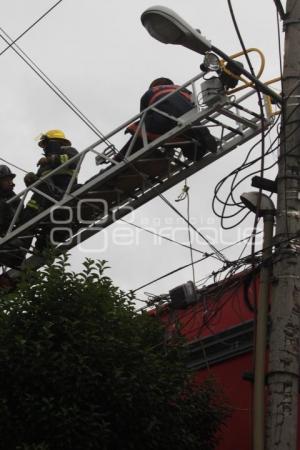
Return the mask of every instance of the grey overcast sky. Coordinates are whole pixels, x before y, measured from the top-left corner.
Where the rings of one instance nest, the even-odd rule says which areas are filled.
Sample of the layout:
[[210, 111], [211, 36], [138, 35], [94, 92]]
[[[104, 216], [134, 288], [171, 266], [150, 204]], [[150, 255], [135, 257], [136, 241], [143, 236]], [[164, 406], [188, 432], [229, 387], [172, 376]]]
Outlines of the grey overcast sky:
[[[64, 0], [49, 15], [23, 37], [18, 44], [97, 126], [105, 134], [138, 112], [139, 100], [151, 80], [159, 76], [166, 76], [182, 84], [200, 71], [201, 56], [179, 46], [163, 45], [150, 37], [142, 26], [140, 20], [141, 13], [156, 2], [148, 0], [84, 0]], [[79, 151], [97, 140], [96, 136], [71, 112], [11, 49], [1, 56], [0, 86], [1, 104], [1, 156], [28, 171], [34, 170], [41, 153], [34, 138], [40, 133], [53, 128], [63, 129]], [[164, 241], [158, 245], [150, 235], [141, 232], [134, 236], [130, 245], [115, 241], [115, 228], [121, 227], [128, 231], [129, 227], [119, 223], [90, 240], [82, 251], [73, 250], [71, 259], [74, 270], [79, 270], [82, 259], [86, 256], [108, 260], [111, 269], [109, 274], [122, 289], [132, 289], [179, 266], [190, 262], [189, 250]], [[221, 248], [246, 235], [252, 227], [253, 216], [232, 231], [221, 231], [219, 219], [212, 214], [211, 203], [214, 188], [219, 179], [238, 165], [252, 144], [248, 143], [233, 152], [189, 179], [191, 202], [191, 216], [198, 227], [211, 238], [217, 247]], [[279, 75], [279, 65], [276, 12], [273, 0], [253, 0], [249, 3], [242, 0], [231, 0], [246, 47], [259, 47], [266, 56], [266, 67], [262, 79], [266, 80]], [[231, 54], [240, 50], [240, 45], [233, 27], [226, 0], [161, 0], [160, 4], [172, 8], [226, 53]], [[1, 0], [1, 27], [14, 38], [18, 35], [54, 4], [55, 0]], [[130, 220], [171, 236], [171, 228], [177, 240], [187, 242], [187, 227], [159, 199], [155, 199], [135, 212]], [[145, 289], [156, 294], [162, 293], [192, 277], [190, 268]], [[196, 266], [197, 281], [221, 266], [210, 260]], [[167, 198], [173, 202], [181, 192], [182, 184], [167, 192]], [[16, 191], [23, 189], [23, 173], [17, 170]], [[238, 256], [240, 247], [225, 254], [232, 259]], [[175, 205], [186, 214], [186, 201]], [[193, 245], [203, 250], [210, 250], [194, 240]], [[241, 186], [241, 191], [251, 189], [248, 181]], [[89, 175], [88, 170], [82, 176], [81, 182]], [[7, 45], [1, 42], [0, 51]], [[91, 174], [96, 170], [91, 166]]]

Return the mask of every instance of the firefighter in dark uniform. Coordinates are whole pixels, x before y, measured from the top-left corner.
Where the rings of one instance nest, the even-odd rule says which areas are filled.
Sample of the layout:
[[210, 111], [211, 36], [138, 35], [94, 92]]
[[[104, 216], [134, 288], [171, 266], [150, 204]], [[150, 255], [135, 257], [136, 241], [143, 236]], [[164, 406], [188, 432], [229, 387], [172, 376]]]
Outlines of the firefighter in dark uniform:
[[[14, 217], [16, 211], [20, 203], [20, 199], [18, 198], [8, 204], [7, 201], [15, 197], [14, 189], [15, 185], [13, 181], [16, 175], [12, 173], [8, 166], [4, 165], [0, 165], [0, 235], [1, 237], [5, 236]], [[0, 264], [12, 267], [18, 267], [22, 260], [22, 256], [20, 256], [19, 250], [20, 242], [15, 239], [0, 247]]]
[[8, 229], [11, 222], [13, 218], [20, 201], [21, 200], [17, 199], [13, 202], [7, 203], [8, 200], [12, 199], [16, 195], [13, 189], [15, 186], [13, 180], [16, 175], [12, 173], [8, 166], [4, 165], [0, 165], [0, 236], [4, 236]]
[[[37, 163], [39, 168], [36, 174], [32, 173], [27, 174], [24, 179], [26, 186], [29, 186], [39, 179], [43, 177], [78, 154], [77, 150], [71, 146], [71, 142], [66, 138], [64, 132], [60, 130], [50, 130], [41, 135], [38, 145], [43, 149], [44, 155]], [[79, 161], [77, 160], [71, 163], [37, 186], [40, 191], [57, 200], [61, 199], [69, 185], [72, 177]], [[53, 205], [52, 201], [37, 193], [34, 193], [25, 208], [22, 219], [23, 224], [45, 209]], [[51, 229], [51, 225], [48, 227], [44, 228], [42, 235], [40, 235], [36, 245], [40, 251], [45, 247], [46, 238]], [[77, 179], [75, 179], [72, 189], [77, 185]]]
[[[192, 160], [199, 160], [208, 151], [214, 153], [217, 149], [217, 143], [214, 137], [210, 133], [207, 127], [199, 127], [197, 128], [189, 129], [180, 134], [180, 138], [190, 140], [194, 140], [197, 145], [189, 144], [180, 146], [185, 157]], [[195, 107], [191, 94], [188, 90], [183, 89], [169, 97], [158, 105], [157, 109], [177, 118], [188, 112]], [[172, 92], [174, 92], [179, 86], [175, 85], [172, 80], [162, 77], [153, 81], [146, 92], [142, 97], [140, 103], [140, 111], [142, 111]], [[146, 114], [145, 122], [146, 130], [149, 141], [153, 140], [157, 137], [169, 131], [176, 126], [177, 122], [173, 119], [162, 115], [155, 111], [151, 110]], [[126, 144], [115, 157], [116, 161], [121, 161], [124, 157], [131, 143], [133, 138]], [[143, 146], [143, 142], [140, 136], [136, 140], [132, 151], [133, 153]], [[131, 126], [129, 126], [126, 132], [132, 132]]]

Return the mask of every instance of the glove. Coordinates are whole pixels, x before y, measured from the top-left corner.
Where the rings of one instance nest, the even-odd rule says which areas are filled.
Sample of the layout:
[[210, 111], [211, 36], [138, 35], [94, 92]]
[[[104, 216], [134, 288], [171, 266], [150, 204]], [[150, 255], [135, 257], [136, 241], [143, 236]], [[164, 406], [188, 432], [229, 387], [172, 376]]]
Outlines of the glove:
[[55, 160], [55, 155], [48, 155], [47, 157], [43, 157], [38, 161], [37, 166], [43, 166], [54, 162]]
[[31, 185], [36, 182], [39, 178], [35, 173], [31, 172], [30, 172], [26, 174], [24, 178], [24, 182], [26, 186], [27, 187]]

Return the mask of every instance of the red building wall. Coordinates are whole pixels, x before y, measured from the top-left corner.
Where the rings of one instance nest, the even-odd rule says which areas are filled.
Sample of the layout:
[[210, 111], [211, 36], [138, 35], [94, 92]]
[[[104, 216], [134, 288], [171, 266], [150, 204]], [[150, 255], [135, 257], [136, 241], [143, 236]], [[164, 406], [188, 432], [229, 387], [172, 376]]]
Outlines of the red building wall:
[[[210, 368], [209, 375], [213, 375], [215, 379], [222, 387], [227, 398], [233, 409], [231, 418], [227, 421], [227, 426], [223, 428], [220, 443], [218, 450], [252, 450], [251, 441], [252, 405], [252, 383], [242, 379], [244, 373], [248, 371], [251, 367], [251, 358], [249, 354], [246, 354], [216, 365]], [[207, 370], [198, 371], [197, 378], [200, 382], [204, 380], [208, 374]]]
[[[192, 346], [196, 346], [201, 338], [202, 344], [209, 338], [216, 339], [218, 349], [218, 336], [223, 333], [244, 325], [254, 324], [255, 315], [251, 308], [256, 302], [258, 290], [258, 280], [253, 280], [245, 290], [245, 273], [236, 276], [224, 283], [218, 283], [201, 291], [197, 303], [181, 310], [173, 310], [167, 307], [159, 313], [166, 327], [166, 333], [169, 338], [179, 333], [187, 338]], [[248, 350], [238, 352], [239, 336], [236, 341], [230, 341], [229, 346], [237, 347], [237, 355], [234, 357], [234, 347], [232, 351], [232, 355], [228, 357], [224, 356], [223, 360], [206, 365], [196, 370], [196, 378], [200, 382], [209, 376], [213, 376], [223, 389], [225, 395], [232, 407], [232, 415], [222, 433], [218, 450], [252, 450], [251, 434], [252, 430], [252, 400], [253, 382], [245, 379], [245, 374], [253, 373], [253, 349], [249, 347]], [[197, 364], [201, 366], [201, 362], [195, 361], [195, 368]], [[300, 439], [299, 438], [298, 450], [300, 450]], [[226, 351], [226, 336], [224, 346]]]

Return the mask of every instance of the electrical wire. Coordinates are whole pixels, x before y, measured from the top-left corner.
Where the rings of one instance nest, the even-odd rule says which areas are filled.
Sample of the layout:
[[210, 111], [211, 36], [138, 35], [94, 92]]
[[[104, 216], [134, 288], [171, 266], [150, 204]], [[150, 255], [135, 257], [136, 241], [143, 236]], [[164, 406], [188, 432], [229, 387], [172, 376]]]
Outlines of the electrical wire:
[[[261, 156], [248, 161], [251, 154], [254, 149], [260, 142], [259, 139], [250, 149], [241, 165], [228, 174], [218, 182], [215, 188], [214, 192], [214, 196], [212, 202], [212, 208], [214, 212], [217, 216], [221, 218], [221, 224], [222, 228], [226, 229], [230, 229], [235, 227], [239, 224], [235, 224], [230, 226], [226, 226], [224, 220], [230, 218], [232, 218], [240, 214], [240, 213], [246, 209], [239, 199], [239, 201], [235, 200], [234, 196], [234, 192], [241, 182], [236, 182], [238, 176], [240, 176], [242, 172], [250, 167], [260, 160]], [[219, 194], [225, 183], [232, 177], [231, 185], [226, 200], [222, 200]], [[229, 214], [225, 214], [225, 209], [232, 206], [234, 207], [238, 206], [238, 210], [233, 213]], [[216, 208], [216, 202], [219, 202], [222, 206], [222, 210], [220, 214]], [[274, 127], [279, 119], [279, 116], [271, 127], [266, 135], [271, 132]], [[248, 174], [242, 179], [245, 180], [253, 174]], [[241, 223], [248, 214], [248, 213], [241, 219], [239, 223]], [[270, 153], [268, 148], [266, 155]], [[231, 202], [228, 200], [231, 199]]]
[[4, 162], [4, 163], [9, 165], [15, 168], [16, 169], [21, 171], [25, 173], [28, 173], [28, 171], [27, 171], [23, 168], [1, 157], [0, 156], [0, 160]]
[[[240, 279], [234, 280], [233, 284], [226, 289], [232, 291], [230, 295], [222, 302], [221, 300], [218, 305], [216, 304], [215, 308], [211, 312], [209, 318], [202, 316], [203, 320], [202, 324], [199, 328], [197, 323], [197, 334], [195, 337], [193, 334], [193, 340], [196, 337], [201, 335], [203, 329], [209, 326], [209, 325], [219, 312], [221, 312], [228, 302], [232, 300], [235, 295], [236, 295], [238, 290], [243, 282], [245, 276], [249, 276], [249, 272], [243, 276], [238, 278]], [[197, 311], [188, 318], [190, 319], [183, 324], [182, 322], [183, 317], [180, 318], [181, 325], [180, 330], [181, 337], [183, 335], [192, 334], [194, 330], [191, 330], [189, 326], [188, 331], [188, 333], [184, 331], [190, 324], [192, 321], [195, 322], [195, 318]], [[221, 295], [224, 299], [223, 292], [225, 291], [220, 291], [218, 285], [216, 288], [216, 292], [219, 290], [219, 294], [217, 292], [216, 296], [217, 297]], [[169, 326], [174, 325], [178, 321], [177, 317], [175, 320], [169, 320]], [[151, 349], [159, 347], [164, 344], [162, 340], [161, 342], [152, 347]], [[210, 330], [209, 330], [212, 335], [216, 334]], [[187, 310], [185, 314], [186, 315], [190, 312]]]
[[184, 216], [174, 205], [161, 194], [158, 196], [174, 211], [195, 231], [209, 246], [213, 251], [214, 252], [214, 256], [212, 256], [222, 262], [227, 262], [227, 260], [224, 256], [208, 239], [205, 235], [204, 235], [185, 217]]
[[113, 145], [97, 127], [88, 118], [76, 105], [47, 75], [25, 52], [21, 47], [13, 43], [12, 39], [4, 29], [0, 27], [0, 38], [9, 44], [9, 48], [11, 48], [23, 61], [52, 91], [73, 113], [92, 131], [100, 138], [104, 140], [108, 145]]
[[[238, 259], [229, 263], [233, 266], [231, 268], [225, 265], [217, 272], [224, 272], [230, 268], [230, 272], [226, 275], [225, 279], [222, 280], [220, 288], [220, 294], [226, 292], [223, 285], [225, 280], [229, 281], [233, 277], [233, 273], [239, 268], [249, 266], [249, 256], [245, 256], [242, 260]], [[242, 242], [249, 239], [253, 235], [250, 235], [243, 239], [228, 246], [223, 248], [222, 251], [223, 251], [237, 245]], [[300, 233], [296, 232], [291, 236], [280, 243], [287, 243], [291, 241], [297, 237], [299, 237]], [[261, 263], [260, 258], [259, 258], [255, 268], [248, 269], [247, 276], [249, 275], [249, 270], [257, 271]], [[268, 259], [264, 261], [264, 264], [269, 263], [273, 261], [273, 255]], [[259, 250], [255, 252], [255, 256], [260, 257], [260, 256], [263, 250]], [[129, 291], [134, 294], [136, 291], [141, 289], [147, 286], [143, 286], [137, 289]], [[265, 251], [269, 248], [273, 248], [275, 244], [271, 244], [271, 246], [266, 248]], [[215, 276], [216, 272], [208, 276], [208, 278]], [[142, 308], [146, 309], [148, 306], [146, 305]], [[262, 233], [258, 232], [257, 235]], [[152, 284], [155, 280], [154, 281], [148, 284]], [[209, 257], [210, 255], [206, 256]], [[191, 264], [187, 265], [188, 266]]]
[[[255, 88], [257, 92], [259, 106], [261, 113], [261, 159], [260, 176], [263, 177], [264, 173], [264, 163], [265, 143], [265, 139], [264, 124], [265, 120], [263, 104], [261, 93], [255, 84]], [[255, 73], [249, 56], [246, 50], [246, 47], [239, 29], [233, 9], [232, 5], [231, 0], [227, 0], [228, 6], [235, 30], [242, 48], [251, 73], [253, 77], [255, 77]], [[258, 201], [256, 206], [256, 210], [253, 229], [252, 248], [252, 254], [254, 254], [255, 248], [255, 233], [257, 226], [259, 217], [258, 216], [261, 201], [262, 193], [262, 188], [259, 188], [258, 197]]]
[[[240, 172], [244, 169], [249, 167], [261, 159], [258, 157], [250, 162], [239, 167], [233, 171], [228, 175], [222, 179], [217, 186], [216, 191], [218, 190], [220, 185], [230, 176]], [[279, 139], [278, 135], [265, 153], [268, 155], [276, 151], [284, 142], [283, 139], [277, 146], [273, 147]], [[242, 182], [248, 178], [259, 172], [259, 170], [252, 172], [247, 175], [236, 183], [234, 187], [231, 191], [237, 187]], [[290, 138], [297, 130], [299, 127], [289, 133], [285, 138], [286, 139]], [[272, 163], [272, 164], [265, 168], [265, 170], [269, 170], [277, 164], [277, 161]], [[228, 205], [227, 201], [224, 202], [216, 196], [216, 198], [224, 205]], [[294, 147], [287, 152], [286, 153], [287, 156], [293, 151], [295, 147]], [[231, 206], [239, 205], [241, 203], [234, 201]], [[232, 214], [224, 217], [232, 217], [236, 214]], [[300, 106], [298, 105], [293, 109], [296, 110]], [[214, 211], [220, 218], [220, 215], [214, 210]], [[290, 113], [293, 114], [294, 110]], [[274, 122], [273, 126], [276, 124]], [[276, 119], [279, 120], [279, 117]]]
[[[26, 64], [30, 66], [33, 71], [49, 86], [52, 91], [56, 93], [61, 100], [79, 117], [86, 125], [100, 137], [103, 138], [104, 136], [87, 118], [70, 100], [47, 76], [21, 49], [16, 50], [13, 46], [12, 48], [21, 58]], [[194, 228], [195, 230], [216, 253], [219, 259], [224, 259], [223, 255], [219, 254], [219, 252], [209, 241], [204, 235]], [[165, 202], [178, 214], [186, 221], [186, 219], [179, 212], [164, 196], [160, 194], [160, 198]], [[105, 141], [110, 145], [112, 145], [109, 140]], [[7, 41], [4, 37], [0, 35], [5, 41]], [[3, 29], [1, 30], [7, 35]], [[142, 175], [142, 172], [137, 171]]]
[[29, 31], [36, 25], [44, 18], [54, 9], [64, 0], [59, 0], [49, 9], [41, 16], [31, 25], [26, 29], [15, 39], [5, 48], [0, 52], [0, 56], [2, 55], [18, 41]]
[[[216, 186], [213, 200], [212, 205], [213, 210], [216, 215], [221, 218], [221, 224], [223, 228], [231, 228], [235, 226], [230, 227], [226, 227], [223, 223], [224, 219], [233, 217], [240, 213], [240, 211], [230, 214], [224, 215], [225, 207], [230, 206], [238, 206], [242, 210], [244, 209], [240, 201], [236, 201], [233, 196], [234, 190], [244, 181], [260, 171], [251, 172], [247, 175], [238, 182], [234, 184], [236, 177], [242, 173], [242, 171], [248, 168], [253, 165], [260, 160], [260, 156], [248, 162], [249, 154], [258, 143], [255, 143], [251, 148], [248, 153], [244, 161], [240, 166], [235, 169], [221, 180], [220, 180]], [[279, 145], [275, 145], [279, 139], [278, 134], [265, 153], [265, 156], [269, 155], [274, 152], [278, 149], [280, 145], [284, 145], [286, 140], [294, 134], [297, 130], [297, 127], [282, 139]], [[226, 200], [224, 201], [220, 198], [219, 193], [224, 184], [232, 175], [234, 178], [231, 184], [231, 188]], [[217, 212], [215, 202], [217, 201], [223, 205], [222, 214]], [[276, 120], [268, 131], [268, 134], [274, 127], [280, 118], [279, 115]], [[295, 111], [299, 106], [298, 104], [291, 112], [287, 118], [288, 121], [289, 118]], [[265, 167], [265, 171], [271, 169], [277, 162], [267, 167]], [[300, 83], [298, 83], [291, 92], [290, 96], [297, 87]], [[232, 199], [232, 203], [228, 202], [230, 197]], [[290, 151], [285, 153], [288, 157]]]
[[279, 15], [282, 21], [283, 20], [284, 20], [286, 16], [283, 6], [281, 2], [281, 0], [274, 0], [275, 5], [277, 10], [277, 15]]
[[[14, 46], [15, 43], [21, 36], [14, 41], [12, 39], [4, 30], [0, 28], [0, 30], [11, 40], [10, 44], [1, 34], [1, 38], [5, 40], [9, 44], [7, 49], [11, 47], [21, 58], [50, 88], [86, 125], [100, 137], [103, 138], [104, 136], [74, 104], [47, 76], [25, 53], [20, 47], [16, 45]], [[220, 254], [218, 250], [214, 247], [204, 235], [194, 228], [195, 230], [216, 253], [219, 259], [224, 261], [224, 256]], [[168, 202], [164, 196], [160, 195], [161, 199], [167, 203], [178, 214], [185, 220], [186, 220], [179, 212], [179, 211]], [[111, 144], [107, 139], [106, 141], [110, 146]], [[190, 223], [187, 221], [190, 230]]]
[[[184, 269], [191, 266], [192, 264], [193, 263], [188, 263], [173, 270], [137, 288], [131, 291], [132, 292], [134, 293], [150, 285], [167, 277]], [[222, 248], [222, 252], [237, 245], [242, 242], [250, 238], [248, 236], [239, 241]], [[214, 256], [214, 252], [209, 254], [208, 254], [202, 258], [193, 262], [194, 265], [207, 259]], [[227, 260], [225, 264], [226, 265], [233, 265], [234, 263]]]
[[[198, 235], [199, 233], [201, 237], [208, 243], [209, 243], [210, 247], [211, 246], [211, 249], [212, 247], [215, 251], [217, 255], [218, 254], [220, 259], [220, 256], [222, 260], [223, 259], [224, 261], [224, 259], [223, 255], [221, 255], [217, 252], [219, 252], [216, 248], [211, 245], [211, 243], [207, 242], [209, 241], [200, 233], [198, 232], [200, 231], [196, 230], [198, 233]], [[11, 47], [16, 41], [17, 40], [13, 41], [12, 41], [7, 48]], [[189, 220], [187, 222], [189, 227], [190, 227]], [[50, 80], [49, 79], [48, 77], [48, 80], [49, 81], [52, 81]], [[61, 94], [62, 94], [62, 92], [59, 90]], [[22, 36], [20, 34], [20, 37], [18, 39]], [[59, 1], [57, 4], [60, 3]], [[25, 33], [21, 34], [24, 35], [24, 34]], [[14, 50], [16, 51], [15, 48]], [[27, 63], [28, 65], [28, 60]], [[93, 131], [95, 131], [94, 129]], [[172, 209], [174, 209], [173, 207]], [[52, 7], [52, 9], [53, 9], [53, 8]], [[11, 39], [11, 38], [10, 37], [10, 39]], [[24, 52], [23, 51], [23, 53], [24, 53]], [[19, 54], [19, 56], [20, 56], [20, 55]], [[31, 62], [32, 62], [32, 61], [31, 60]], [[34, 62], [34, 64], [35, 64], [35, 63]], [[36, 67], [37, 67], [37, 66], [36, 65]], [[40, 70], [40, 69], [39, 68], [39, 70]], [[45, 74], [44, 73], [44, 75], [45, 75]], [[44, 80], [45, 82], [45, 79]], [[51, 83], [52, 83], [53, 82], [51, 82]], [[49, 87], [50, 87], [50, 86], [49, 85]], [[57, 93], [57, 92], [56, 91], [56, 93]], [[65, 94], [63, 94], [63, 95], [64, 95]], [[66, 96], [65, 95], [65, 97], [66, 97]], [[69, 100], [69, 99], [68, 98], [68, 100]], [[74, 104], [73, 105], [74, 107]], [[76, 108], [77, 108], [77, 107], [76, 106]], [[82, 116], [82, 113], [81, 114]], [[162, 195], [162, 197], [163, 197], [163, 196]], [[164, 198], [164, 200], [165, 200], [165, 199]], [[176, 210], [176, 209], [175, 208], [175, 210]]]
[[194, 285], [195, 283], [195, 270], [193, 254], [192, 243], [191, 235], [190, 218], [190, 197], [189, 190], [187, 190], [187, 194], [186, 198], [187, 202], [187, 211], [188, 229], [188, 235], [190, 250], [191, 264], [193, 281]]
[[[190, 245], [187, 245], [168, 237], [152, 231], [152, 230], [145, 228], [139, 225], [133, 223], [121, 218], [119, 220], [131, 226], [146, 232], [156, 237], [163, 239], [167, 241], [178, 245], [184, 248], [189, 250], [191, 249]], [[192, 247], [192, 250], [199, 253], [203, 254], [203, 252], [201, 250], [197, 249], [194, 247]]]

